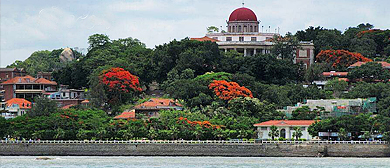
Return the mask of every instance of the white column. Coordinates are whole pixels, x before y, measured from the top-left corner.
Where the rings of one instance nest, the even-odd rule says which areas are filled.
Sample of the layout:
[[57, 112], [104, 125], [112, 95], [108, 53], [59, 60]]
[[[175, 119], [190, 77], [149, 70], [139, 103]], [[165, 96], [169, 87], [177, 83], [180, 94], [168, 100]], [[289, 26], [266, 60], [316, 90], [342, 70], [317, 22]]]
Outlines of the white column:
[[227, 52], [227, 48], [225, 48], [225, 54]]
[[247, 56], [247, 50], [248, 49], [244, 48], [244, 56]]
[[263, 49], [262, 52], [262, 54], [265, 54], [265, 49]]
[[254, 52], [253, 55], [256, 55], [256, 48], [254, 48]]

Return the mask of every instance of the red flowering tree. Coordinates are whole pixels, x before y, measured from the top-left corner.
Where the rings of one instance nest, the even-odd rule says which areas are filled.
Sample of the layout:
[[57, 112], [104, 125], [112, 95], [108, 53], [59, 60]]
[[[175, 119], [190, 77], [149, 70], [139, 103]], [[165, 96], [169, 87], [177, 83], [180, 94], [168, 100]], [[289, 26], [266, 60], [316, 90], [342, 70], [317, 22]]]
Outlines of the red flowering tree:
[[214, 80], [213, 82], [209, 84], [209, 89], [213, 90], [214, 92], [220, 99], [225, 100], [230, 100], [239, 97], [249, 97], [253, 98], [252, 92], [248, 89], [245, 87], [239, 85], [238, 83], [234, 82], [228, 82], [224, 80]]
[[125, 70], [122, 68], [113, 68], [106, 70], [102, 71], [101, 75], [99, 76], [101, 84], [102, 83], [107, 88], [109, 94], [108, 96], [110, 103], [111, 104], [121, 103], [123, 98], [129, 95], [135, 95], [133, 94], [139, 92], [143, 91], [140, 85], [138, 77]]
[[140, 86], [140, 84], [137, 76], [133, 75], [128, 71], [127, 71], [122, 68], [111, 68], [111, 69], [103, 71], [101, 77], [100, 75], [101, 81], [101, 82], [107, 86], [108, 86], [109, 90], [111, 91], [115, 91], [128, 93], [132, 91], [142, 91], [142, 89]]
[[366, 62], [371, 62], [372, 60], [368, 58], [365, 57], [359, 53], [354, 52], [350, 52], [346, 50], [322, 50], [316, 57], [317, 61], [320, 62], [325, 62], [331, 64], [333, 68], [344, 68], [348, 67], [353, 64], [359, 61]]

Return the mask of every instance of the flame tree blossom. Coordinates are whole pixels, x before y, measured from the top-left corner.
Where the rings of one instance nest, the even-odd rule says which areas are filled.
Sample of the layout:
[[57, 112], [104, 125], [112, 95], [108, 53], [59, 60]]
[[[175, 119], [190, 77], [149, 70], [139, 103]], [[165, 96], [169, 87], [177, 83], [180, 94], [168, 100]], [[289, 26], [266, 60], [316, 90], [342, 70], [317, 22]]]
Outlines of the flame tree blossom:
[[228, 82], [224, 80], [214, 80], [213, 82], [209, 84], [209, 89], [214, 91], [214, 92], [220, 99], [225, 100], [229, 100], [240, 97], [249, 97], [253, 98], [252, 92], [250, 90], [243, 86], [240, 86], [238, 83], [234, 82]]

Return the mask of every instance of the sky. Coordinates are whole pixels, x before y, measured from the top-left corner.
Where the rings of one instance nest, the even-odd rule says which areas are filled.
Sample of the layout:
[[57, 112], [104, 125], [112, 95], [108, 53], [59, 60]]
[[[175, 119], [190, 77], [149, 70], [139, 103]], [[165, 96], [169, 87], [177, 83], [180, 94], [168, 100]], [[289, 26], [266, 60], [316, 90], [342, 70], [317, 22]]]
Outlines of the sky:
[[[129, 37], [136, 38], [145, 43], [148, 48], [153, 48], [157, 45], [163, 44], [175, 39], [179, 40], [188, 37], [203, 37], [208, 26], [221, 26], [226, 31], [226, 21], [233, 10], [242, 6], [243, 0], [54, 0], [0, 0], [0, 49], [1, 67], [5, 67], [17, 60], [26, 60], [34, 51], [43, 50], [50, 50], [68, 47], [88, 48], [88, 36], [98, 33], [107, 35], [112, 39], [125, 38]], [[354, 27], [361, 23], [370, 23], [380, 29], [388, 29], [390, 25], [390, 19], [389, 0], [251, 0], [245, 0], [245, 6], [253, 10], [261, 22], [259, 26], [270, 27], [272, 32], [279, 27], [281, 35], [287, 32], [294, 33], [312, 26], [319, 26], [331, 29], [335, 28], [342, 31], [349, 27]]]

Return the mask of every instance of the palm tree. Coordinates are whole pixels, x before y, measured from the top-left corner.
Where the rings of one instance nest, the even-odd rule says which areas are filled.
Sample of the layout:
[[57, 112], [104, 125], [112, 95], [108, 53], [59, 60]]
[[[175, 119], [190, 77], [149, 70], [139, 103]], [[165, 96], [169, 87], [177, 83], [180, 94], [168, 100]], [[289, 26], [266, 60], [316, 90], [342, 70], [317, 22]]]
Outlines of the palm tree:
[[347, 132], [344, 128], [340, 128], [339, 133], [338, 131], [338, 135], [340, 139], [340, 140], [344, 140], [348, 137], [348, 133]]
[[279, 132], [277, 127], [274, 125], [273, 124], [270, 128], [270, 133], [269, 131], [268, 135], [270, 138], [271, 136], [273, 141], [275, 138], [275, 137], [279, 136]]
[[300, 127], [294, 127], [293, 130], [294, 128], [293, 137], [296, 137], [294, 138], [298, 141], [301, 136], [303, 135], [302, 130], [301, 131]]

